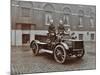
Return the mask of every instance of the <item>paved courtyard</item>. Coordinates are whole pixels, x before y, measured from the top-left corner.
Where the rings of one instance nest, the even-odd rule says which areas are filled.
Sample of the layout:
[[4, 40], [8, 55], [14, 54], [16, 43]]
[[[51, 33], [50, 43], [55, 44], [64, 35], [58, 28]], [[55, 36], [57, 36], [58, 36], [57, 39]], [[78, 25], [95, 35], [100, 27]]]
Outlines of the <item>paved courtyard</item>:
[[84, 55], [83, 59], [80, 60], [72, 59], [65, 64], [60, 64], [55, 61], [52, 55], [45, 53], [40, 54], [39, 56], [35, 56], [33, 55], [31, 50], [28, 46], [26, 47], [13, 47], [12, 45], [11, 50], [11, 71], [12, 75], [27, 73], [31, 73], [44, 72], [50, 72], [61, 71], [65, 71], [78, 70], [82, 70], [95, 69], [96, 67], [96, 54], [95, 50], [96, 51], [95, 47], [96, 47], [94, 42], [87, 42], [83, 43], [85, 44], [85, 57]]

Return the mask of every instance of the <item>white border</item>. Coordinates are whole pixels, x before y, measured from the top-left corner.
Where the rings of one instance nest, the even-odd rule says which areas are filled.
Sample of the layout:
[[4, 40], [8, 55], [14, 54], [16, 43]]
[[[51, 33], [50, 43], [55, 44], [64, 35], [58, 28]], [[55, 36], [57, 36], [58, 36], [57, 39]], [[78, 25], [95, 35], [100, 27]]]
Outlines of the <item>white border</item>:
[[[0, 13], [0, 75], [10, 75], [10, 0], [1, 0], [0, 3], [0, 10], [1, 8]], [[97, 35], [96, 37], [97, 41], [97, 70], [93, 70], [81, 71], [76, 71], [62, 72], [46, 73], [41, 73], [36, 75], [51, 75], [49, 74], [56, 75], [54, 74], [63, 75], [67, 75], [65, 74], [70, 75], [76, 75], [74, 74], [81, 75], [92, 75], [96, 74], [94, 75], [99, 75], [100, 61], [100, 48], [99, 44], [100, 38], [99, 30], [100, 24], [99, 19], [100, 21], [99, 15], [100, 17], [100, 4], [99, 0], [30, 0], [31, 1], [35, 1], [46, 2], [61, 3], [77, 4], [92, 5], [97, 5], [97, 16], [98, 14], [97, 19], [97, 31], [96, 29]], [[28, 0], [26, 0], [28, 1], [30, 1]], [[30, 75], [29, 73], [28, 75]]]
[[[96, 0], [21, 0], [22, 1], [35, 1], [44, 2], [48, 2], [59, 3], [63, 3], [74, 4], [78, 4], [91, 5], [96, 5]], [[20, 0], [19, 0], [19, 1], [20, 1]]]

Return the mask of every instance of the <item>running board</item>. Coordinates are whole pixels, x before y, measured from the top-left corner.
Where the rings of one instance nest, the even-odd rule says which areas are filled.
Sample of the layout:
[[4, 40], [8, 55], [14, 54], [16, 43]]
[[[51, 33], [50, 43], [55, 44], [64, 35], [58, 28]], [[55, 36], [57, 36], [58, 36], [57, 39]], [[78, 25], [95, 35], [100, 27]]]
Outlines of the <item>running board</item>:
[[47, 53], [53, 54], [53, 51], [52, 51], [45, 49], [40, 49], [40, 51], [38, 52], [42, 53], [46, 52]]

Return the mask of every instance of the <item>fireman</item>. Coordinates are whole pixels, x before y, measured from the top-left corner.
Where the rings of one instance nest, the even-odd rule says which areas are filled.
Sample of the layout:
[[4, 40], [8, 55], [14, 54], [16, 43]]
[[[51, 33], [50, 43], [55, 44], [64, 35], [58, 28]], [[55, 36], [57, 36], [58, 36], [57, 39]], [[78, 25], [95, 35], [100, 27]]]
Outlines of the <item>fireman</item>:
[[58, 27], [58, 34], [64, 34], [65, 29], [63, 23], [63, 21], [61, 19]]
[[51, 33], [55, 33], [55, 27], [53, 23], [53, 20], [50, 20], [50, 25], [48, 29], [48, 32]]

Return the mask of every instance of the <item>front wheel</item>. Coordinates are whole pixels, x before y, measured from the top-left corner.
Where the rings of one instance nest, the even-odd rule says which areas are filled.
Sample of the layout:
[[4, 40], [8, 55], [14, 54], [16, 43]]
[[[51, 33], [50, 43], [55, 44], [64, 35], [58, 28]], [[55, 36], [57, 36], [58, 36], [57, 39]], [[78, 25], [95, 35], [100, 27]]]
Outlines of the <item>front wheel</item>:
[[62, 64], [65, 63], [66, 59], [67, 56], [66, 51], [63, 45], [57, 45], [54, 50], [54, 58], [56, 61], [57, 62]]
[[39, 53], [39, 49], [38, 45], [34, 40], [31, 44], [32, 51], [35, 56], [37, 56]]

